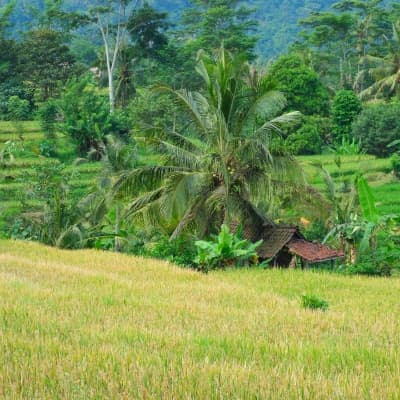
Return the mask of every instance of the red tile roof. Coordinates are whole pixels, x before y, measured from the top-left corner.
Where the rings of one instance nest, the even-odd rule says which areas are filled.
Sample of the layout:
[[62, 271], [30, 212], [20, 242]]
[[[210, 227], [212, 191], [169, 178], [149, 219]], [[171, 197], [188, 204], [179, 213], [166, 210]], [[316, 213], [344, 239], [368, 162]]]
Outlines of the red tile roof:
[[338, 250], [332, 249], [325, 245], [318, 243], [314, 243], [301, 239], [292, 239], [287, 245], [287, 247], [291, 253], [299, 256], [310, 263], [314, 263], [327, 261], [339, 258], [344, 258], [345, 256], [343, 252]]

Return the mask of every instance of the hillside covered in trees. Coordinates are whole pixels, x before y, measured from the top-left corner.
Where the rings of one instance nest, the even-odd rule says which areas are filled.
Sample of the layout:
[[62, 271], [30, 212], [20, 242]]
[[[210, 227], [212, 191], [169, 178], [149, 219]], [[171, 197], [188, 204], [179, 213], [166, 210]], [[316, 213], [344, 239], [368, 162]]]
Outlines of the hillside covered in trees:
[[[290, 44], [296, 40], [296, 36], [300, 30], [299, 20], [307, 16], [310, 12], [326, 10], [337, 0], [282, 0], [270, 0], [266, 1], [260, 0], [241, 1], [240, 3], [258, 11], [253, 17], [259, 21], [258, 34], [260, 39], [257, 48], [257, 54], [264, 58], [268, 59], [274, 57], [288, 48]], [[17, 32], [26, 28], [25, 23], [32, 20], [33, 8], [37, 8], [43, 11], [45, 0], [16, 0], [16, 9], [12, 19], [14, 23], [13, 30]], [[179, 23], [179, 18], [183, 10], [192, 5], [190, 0], [150, 0], [149, 3], [157, 9], [168, 12], [169, 18], [173, 24]], [[65, 9], [85, 11], [96, 2], [90, 1], [65, 0], [64, 5]], [[10, 2], [7, 0], [0, 0], [0, 6]]]

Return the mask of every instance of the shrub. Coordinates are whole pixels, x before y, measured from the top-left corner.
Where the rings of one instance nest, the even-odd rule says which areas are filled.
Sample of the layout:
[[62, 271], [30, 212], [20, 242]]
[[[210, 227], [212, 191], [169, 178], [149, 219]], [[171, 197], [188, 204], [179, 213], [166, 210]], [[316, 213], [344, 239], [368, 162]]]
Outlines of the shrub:
[[0, 83], [0, 119], [5, 120], [12, 120], [12, 119], [9, 113], [9, 99], [14, 96], [16, 96], [20, 99], [28, 101], [29, 105], [29, 112], [31, 113], [33, 105], [33, 90], [30, 90], [29, 84], [26, 82], [22, 83], [15, 77], [10, 77], [8, 76], [6, 80]]
[[329, 306], [329, 303], [325, 300], [321, 299], [314, 295], [309, 295], [305, 294], [307, 295], [302, 295], [302, 300], [301, 300], [303, 309], [304, 308], [314, 310], [320, 310], [324, 311], [328, 310]]
[[392, 272], [392, 267], [388, 264], [379, 264], [372, 260], [366, 260], [364, 261], [360, 261], [355, 265], [351, 265], [347, 266], [345, 270], [346, 274], [353, 275], [381, 276], [391, 276]]
[[11, 141], [7, 141], [4, 146], [0, 151], [0, 168], [5, 168], [9, 167], [14, 163], [15, 159], [14, 152], [15, 154], [16, 149], [16, 145], [15, 143]]
[[305, 123], [294, 133], [288, 136], [286, 140], [285, 145], [288, 151], [293, 154], [300, 155], [305, 155], [320, 154], [322, 151], [323, 142], [321, 132], [317, 124], [315, 119], [307, 119]]
[[162, 259], [176, 264], [182, 266], [190, 267], [195, 265], [194, 261], [196, 256], [196, 250], [194, 246], [192, 241], [190, 241], [186, 238], [180, 237], [174, 240], [171, 240], [167, 237], [161, 237], [151, 248], [146, 251], [145, 255], [156, 258]]
[[37, 227], [35, 227], [31, 220], [23, 215], [14, 220], [7, 226], [6, 233], [6, 237], [17, 240], [25, 240], [32, 241], [39, 240], [39, 235]]
[[45, 134], [47, 138], [53, 139], [55, 137], [57, 118], [58, 110], [57, 106], [55, 102], [50, 100], [43, 104], [39, 109], [38, 114], [40, 122], [41, 127]]
[[389, 145], [400, 138], [400, 102], [373, 104], [366, 106], [363, 111], [358, 117], [353, 125], [353, 133], [357, 140], [361, 140], [362, 148], [368, 153], [381, 157], [387, 157], [395, 152], [395, 148]]
[[195, 259], [195, 263], [199, 266], [200, 270], [207, 272], [210, 269], [223, 268], [229, 266], [241, 266], [247, 263], [252, 259], [257, 259], [256, 249], [261, 245], [262, 241], [259, 241], [254, 244], [247, 240], [242, 240], [240, 231], [234, 234], [230, 232], [228, 227], [226, 225], [222, 225], [221, 230], [218, 236], [213, 236], [211, 241], [196, 241], [195, 244], [197, 248], [197, 256]]
[[391, 276], [394, 269], [395, 270], [400, 270], [400, 254], [399, 239], [400, 238], [384, 234], [384, 237], [379, 239], [381, 243], [375, 251], [361, 255], [356, 265], [350, 265], [345, 268], [344, 272], [348, 274], [355, 274], [373, 276]]
[[[124, 244], [123, 251], [138, 256], [162, 259], [183, 267], [196, 267], [194, 260], [196, 256], [196, 249], [191, 237], [184, 236], [180, 236], [176, 239], [172, 240], [167, 236], [158, 232], [149, 232], [145, 230], [137, 230], [133, 228], [123, 233], [127, 239]], [[106, 240], [102, 239], [97, 240], [95, 247], [109, 250], [113, 248], [114, 238]]]
[[45, 157], [54, 157], [56, 154], [56, 148], [55, 144], [47, 140], [44, 140], [39, 143], [39, 154]]
[[393, 154], [391, 158], [391, 162], [392, 168], [394, 175], [400, 178], [400, 154], [396, 154], [398, 153], [394, 154]]
[[7, 104], [9, 118], [13, 121], [22, 121], [29, 120], [31, 116], [31, 112], [30, 105], [29, 101], [25, 99], [21, 99], [20, 97], [16, 96], [11, 96], [8, 101], [8, 106]]
[[350, 139], [352, 130], [352, 124], [356, 117], [361, 113], [362, 109], [362, 105], [360, 100], [352, 90], [341, 90], [337, 92], [333, 102], [332, 109], [332, 115], [335, 126], [335, 130], [334, 131], [336, 139], [340, 141], [344, 138], [348, 140]]

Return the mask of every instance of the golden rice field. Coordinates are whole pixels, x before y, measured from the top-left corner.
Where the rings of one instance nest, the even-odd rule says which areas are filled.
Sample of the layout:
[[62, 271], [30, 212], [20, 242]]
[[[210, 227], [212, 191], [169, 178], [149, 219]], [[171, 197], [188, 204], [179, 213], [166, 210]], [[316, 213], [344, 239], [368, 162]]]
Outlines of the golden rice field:
[[[241, 270], [213, 273], [206, 275], [180, 269], [163, 262], [94, 251], [69, 252], [52, 249], [36, 244], [6, 241], [0, 241], [0, 399], [352, 399], [400, 399], [400, 280], [342, 276], [300, 271], [283, 271]], [[329, 309], [326, 313], [302, 309], [299, 297], [304, 293], [314, 294], [329, 301]]]

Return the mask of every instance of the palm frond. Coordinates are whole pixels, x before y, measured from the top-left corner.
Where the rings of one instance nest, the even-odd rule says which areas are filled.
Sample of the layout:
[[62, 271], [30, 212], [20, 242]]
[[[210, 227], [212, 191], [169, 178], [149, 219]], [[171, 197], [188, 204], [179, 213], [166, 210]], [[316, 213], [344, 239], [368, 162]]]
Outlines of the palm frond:
[[281, 125], [295, 123], [301, 121], [302, 114], [297, 111], [289, 112], [274, 118], [266, 122], [259, 128], [255, 132], [255, 136], [261, 135], [265, 131], [281, 132]]
[[170, 143], [165, 141], [159, 141], [158, 144], [161, 150], [165, 155], [168, 161], [174, 162], [175, 164], [188, 169], [195, 170], [200, 168], [201, 162], [196, 154], [181, 147]]
[[275, 116], [278, 112], [282, 111], [286, 104], [286, 99], [284, 95], [280, 92], [276, 91], [269, 91], [256, 100], [250, 107], [244, 117], [242, 117], [242, 121], [239, 125], [238, 132], [243, 132], [245, 127], [250, 128], [250, 130], [254, 128], [257, 118], [264, 120], [268, 120]]
[[180, 90], [174, 90], [168, 87], [159, 87], [155, 89], [161, 92], [166, 92], [170, 94], [174, 97], [177, 102], [178, 106], [183, 107], [187, 112], [186, 114], [195, 125], [201, 135], [206, 137], [210, 129], [210, 123], [208, 119], [208, 111], [210, 106], [206, 98], [201, 94], [197, 92], [192, 92], [184, 89]]
[[113, 187], [113, 192], [116, 194], [121, 194], [126, 195], [139, 193], [144, 190], [154, 187], [162, 183], [165, 177], [172, 173], [183, 172], [187, 171], [189, 169], [175, 166], [147, 166], [125, 171], [121, 173]]
[[131, 202], [126, 206], [124, 213], [126, 217], [129, 217], [136, 214], [141, 212], [147, 207], [155, 202], [159, 200], [164, 193], [165, 189], [164, 187], [160, 187], [153, 191], [144, 193], [137, 197]]

